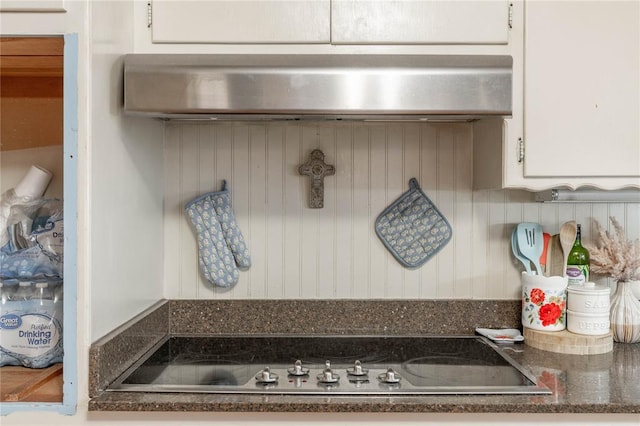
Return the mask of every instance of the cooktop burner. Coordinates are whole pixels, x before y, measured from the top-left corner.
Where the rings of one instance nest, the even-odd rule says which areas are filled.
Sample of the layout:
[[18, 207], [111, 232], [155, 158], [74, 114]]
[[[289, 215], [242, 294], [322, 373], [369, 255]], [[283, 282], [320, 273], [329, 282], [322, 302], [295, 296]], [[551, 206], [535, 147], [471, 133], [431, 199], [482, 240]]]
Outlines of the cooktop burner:
[[149, 353], [117, 379], [107, 390], [116, 391], [230, 393], [321, 394], [355, 395], [458, 394], [550, 394], [550, 390], [536, 384], [534, 378], [497, 346], [483, 337], [470, 336], [437, 337], [363, 336], [172, 336], [160, 341]]

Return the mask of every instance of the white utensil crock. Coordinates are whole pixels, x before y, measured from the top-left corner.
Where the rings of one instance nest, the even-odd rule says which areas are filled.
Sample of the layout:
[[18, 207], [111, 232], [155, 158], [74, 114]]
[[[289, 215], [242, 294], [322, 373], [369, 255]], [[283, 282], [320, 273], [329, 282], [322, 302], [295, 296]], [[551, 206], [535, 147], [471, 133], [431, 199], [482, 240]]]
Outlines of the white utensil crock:
[[549, 277], [530, 275], [522, 273], [522, 322], [523, 326], [531, 329], [547, 331], [563, 331], [566, 327], [566, 311], [567, 293], [566, 293], [568, 282], [567, 277], [561, 277], [557, 276]]

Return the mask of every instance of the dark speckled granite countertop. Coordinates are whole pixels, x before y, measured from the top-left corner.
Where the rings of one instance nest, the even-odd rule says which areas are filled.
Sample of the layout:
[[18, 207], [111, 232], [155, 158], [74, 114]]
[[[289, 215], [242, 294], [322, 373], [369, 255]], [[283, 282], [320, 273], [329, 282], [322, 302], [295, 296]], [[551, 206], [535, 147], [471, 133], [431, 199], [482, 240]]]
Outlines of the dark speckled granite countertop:
[[90, 411], [180, 411], [311, 412], [440, 412], [463, 413], [498, 412], [539, 413], [640, 413], [640, 344], [615, 344], [613, 352], [600, 355], [563, 355], [536, 349], [519, 343], [506, 351], [554, 392], [550, 396], [508, 395], [458, 396], [454, 395], [405, 397], [371, 396], [348, 397], [171, 393], [105, 392], [105, 387], [158, 341], [168, 334], [325, 334], [436, 335], [473, 334], [475, 328], [518, 327], [520, 322], [520, 301], [480, 301], [458, 300], [437, 301], [265, 300], [238, 300], [216, 301], [174, 300], [161, 302], [92, 345], [90, 353]]

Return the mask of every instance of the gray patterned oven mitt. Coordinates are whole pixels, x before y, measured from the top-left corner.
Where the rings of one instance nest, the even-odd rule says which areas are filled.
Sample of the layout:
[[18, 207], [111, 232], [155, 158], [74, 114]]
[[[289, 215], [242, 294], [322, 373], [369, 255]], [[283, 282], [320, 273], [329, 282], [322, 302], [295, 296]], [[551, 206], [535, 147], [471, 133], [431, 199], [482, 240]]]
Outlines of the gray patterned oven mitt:
[[219, 287], [229, 287], [237, 283], [239, 276], [238, 268], [249, 268], [251, 264], [249, 252], [242, 234], [237, 225], [231, 205], [231, 196], [226, 187], [226, 181], [223, 181], [223, 187], [221, 191], [208, 193], [198, 197], [186, 204], [185, 210], [191, 221], [197, 236], [198, 248], [199, 266], [202, 273], [209, 282]]
[[379, 215], [375, 223], [375, 229], [378, 236], [387, 248], [402, 265], [409, 268], [416, 268], [421, 266], [447, 244], [451, 238], [452, 232], [450, 224], [421, 189], [416, 179], [412, 178], [409, 182], [410, 189], [401, 196]]

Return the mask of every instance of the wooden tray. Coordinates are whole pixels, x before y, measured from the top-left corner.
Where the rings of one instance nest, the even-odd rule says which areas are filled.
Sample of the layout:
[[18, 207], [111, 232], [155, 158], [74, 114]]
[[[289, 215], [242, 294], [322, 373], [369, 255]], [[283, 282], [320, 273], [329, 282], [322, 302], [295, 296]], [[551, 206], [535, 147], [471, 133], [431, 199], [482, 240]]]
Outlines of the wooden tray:
[[576, 334], [565, 330], [557, 332], [538, 331], [524, 327], [523, 334], [525, 338], [525, 344], [533, 347], [539, 349], [557, 353], [582, 355], [601, 354], [611, 352], [613, 348], [613, 340], [611, 331], [607, 335], [596, 336], [592, 336]]

